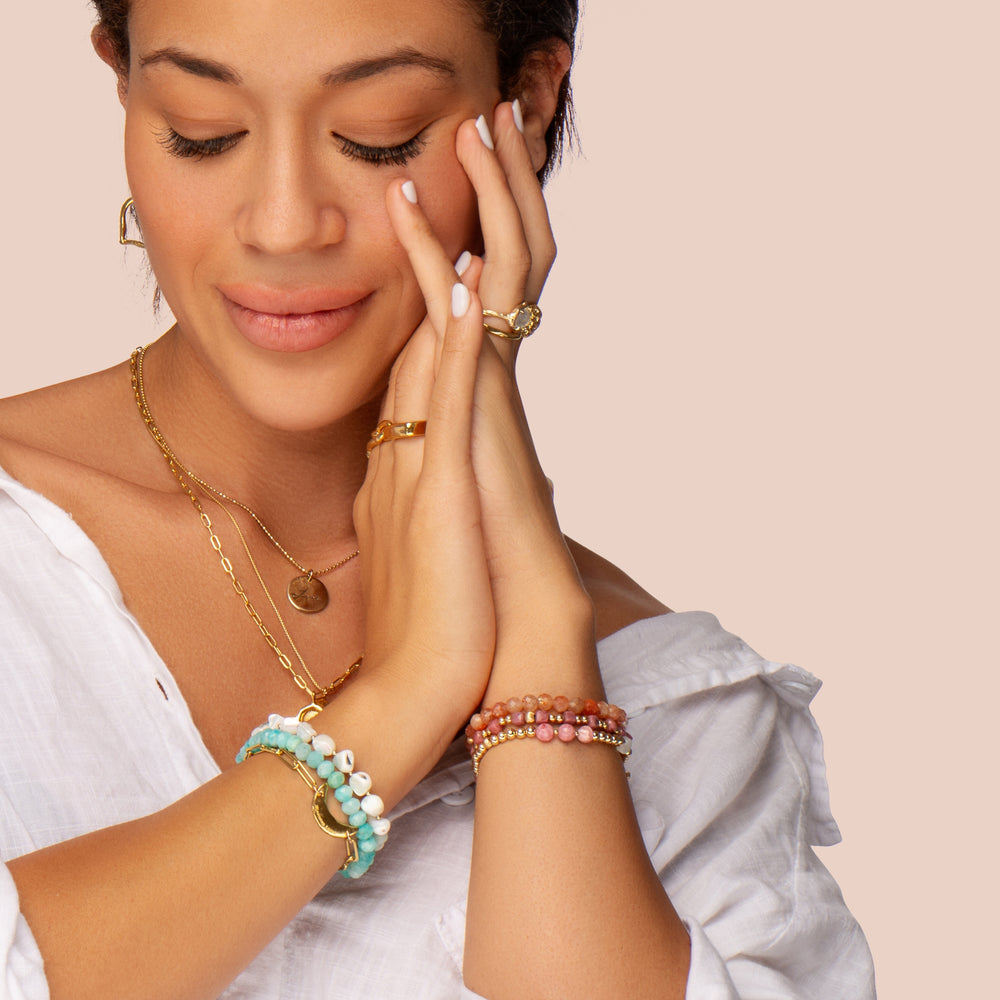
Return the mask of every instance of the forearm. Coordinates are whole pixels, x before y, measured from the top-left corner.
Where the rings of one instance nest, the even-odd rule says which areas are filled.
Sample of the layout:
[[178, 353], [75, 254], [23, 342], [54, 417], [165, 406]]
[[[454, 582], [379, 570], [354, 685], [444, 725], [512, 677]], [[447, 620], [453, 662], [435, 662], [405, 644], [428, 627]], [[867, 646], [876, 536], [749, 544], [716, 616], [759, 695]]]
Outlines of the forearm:
[[[231, 769], [174, 804], [148, 817], [69, 840], [10, 862], [24, 914], [41, 948], [52, 997], [181, 998], [215, 997], [300, 910], [345, 861], [345, 843], [322, 832], [311, 815], [309, 792], [282, 762], [264, 753]], [[399, 737], [406, 706], [383, 687], [366, 686], [358, 680], [313, 725], [355, 752], [357, 767], [370, 772], [388, 810], [415, 782], [439, 748], [426, 729], [403, 747]]]
[[[536, 995], [578, 997], [582, 988], [612, 995], [664, 998], [684, 996], [689, 956], [688, 937], [646, 855], [620, 756], [612, 746], [526, 739], [503, 743], [484, 755], [479, 772], [464, 965], [465, 979], [470, 988], [492, 1000]], [[499, 646], [486, 703], [532, 693], [600, 698], [602, 693], [593, 639], [581, 625], [565, 628], [567, 614], [540, 615], [537, 611], [522, 633], [533, 633], [529, 642]]]

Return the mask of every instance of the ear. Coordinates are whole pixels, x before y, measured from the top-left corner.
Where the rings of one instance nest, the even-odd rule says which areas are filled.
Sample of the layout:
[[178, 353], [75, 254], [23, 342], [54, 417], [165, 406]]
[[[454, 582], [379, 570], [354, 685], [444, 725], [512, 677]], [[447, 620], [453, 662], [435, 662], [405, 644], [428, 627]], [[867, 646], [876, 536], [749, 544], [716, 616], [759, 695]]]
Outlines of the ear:
[[519, 93], [515, 94], [520, 100], [524, 122], [524, 136], [534, 169], [537, 173], [544, 166], [548, 153], [545, 135], [554, 118], [562, 85], [572, 63], [572, 53], [568, 45], [560, 39], [551, 39], [544, 47], [530, 53], [526, 58], [518, 78]]
[[91, 31], [91, 39], [93, 47], [98, 56], [115, 72], [117, 80], [117, 89], [119, 101], [124, 108], [127, 99], [128, 83], [127, 67], [123, 67], [118, 57], [118, 53], [106, 31], [99, 24]]

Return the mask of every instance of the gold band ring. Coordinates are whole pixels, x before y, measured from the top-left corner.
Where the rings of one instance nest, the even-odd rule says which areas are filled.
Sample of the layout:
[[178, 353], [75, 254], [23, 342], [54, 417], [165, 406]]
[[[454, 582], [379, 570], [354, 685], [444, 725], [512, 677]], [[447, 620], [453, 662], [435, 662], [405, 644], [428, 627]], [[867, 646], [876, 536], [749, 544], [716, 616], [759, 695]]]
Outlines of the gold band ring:
[[538, 304], [522, 302], [507, 314], [487, 309], [482, 310], [484, 317], [490, 317], [504, 320], [510, 325], [511, 331], [502, 330], [484, 322], [485, 331], [501, 338], [516, 341], [524, 339], [531, 335], [539, 326], [542, 314]]
[[389, 420], [382, 420], [376, 427], [366, 445], [366, 455], [369, 459], [375, 447], [385, 442], [425, 435], [427, 424], [426, 420], [410, 421], [395, 423]]

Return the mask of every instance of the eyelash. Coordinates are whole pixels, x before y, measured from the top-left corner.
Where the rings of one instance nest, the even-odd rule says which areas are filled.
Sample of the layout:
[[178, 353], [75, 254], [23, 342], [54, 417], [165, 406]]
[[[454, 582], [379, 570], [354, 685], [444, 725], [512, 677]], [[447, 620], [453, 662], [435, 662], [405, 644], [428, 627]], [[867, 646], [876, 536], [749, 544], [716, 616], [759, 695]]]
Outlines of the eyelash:
[[[351, 160], [363, 162], [373, 166], [404, 166], [423, 151], [426, 141], [422, 132], [403, 143], [388, 147], [366, 145], [333, 133], [342, 154]], [[200, 159], [221, 154], [234, 146], [247, 132], [242, 132], [201, 140], [189, 139], [169, 127], [158, 133], [158, 141], [170, 153], [179, 157]]]

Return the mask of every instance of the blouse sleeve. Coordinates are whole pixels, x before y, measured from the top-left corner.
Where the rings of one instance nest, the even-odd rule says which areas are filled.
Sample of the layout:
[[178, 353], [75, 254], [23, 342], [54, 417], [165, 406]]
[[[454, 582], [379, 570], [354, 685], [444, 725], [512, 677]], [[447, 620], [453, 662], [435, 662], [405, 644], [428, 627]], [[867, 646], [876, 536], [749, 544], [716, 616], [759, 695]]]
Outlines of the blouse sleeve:
[[20, 911], [16, 885], [6, 865], [0, 865], [0, 1000], [48, 1000], [49, 992], [43, 968], [43, 961], [32, 934]]
[[687, 1000], [815, 1000], [869, 1000], [875, 996], [871, 956], [862, 931], [846, 905], [838, 886], [812, 848], [838, 843], [840, 834], [830, 812], [821, 737], [808, 706], [820, 683], [800, 668], [768, 662], [714, 624], [697, 643], [686, 628], [685, 641], [661, 646], [646, 634], [621, 686], [608, 685], [629, 713], [635, 751], [629, 760], [632, 793], [647, 849], [672, 903], [691, 934], [691, 961]]

